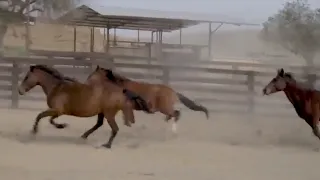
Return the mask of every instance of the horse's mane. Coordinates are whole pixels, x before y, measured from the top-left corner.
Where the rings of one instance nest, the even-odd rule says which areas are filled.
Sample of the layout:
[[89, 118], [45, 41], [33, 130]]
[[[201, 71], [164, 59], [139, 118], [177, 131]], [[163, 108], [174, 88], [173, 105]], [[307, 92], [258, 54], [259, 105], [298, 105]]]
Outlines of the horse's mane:
[[51, 67], [44, 65], [33, 65], [35, 66], [31, 66], [31, 70], [35, 69], [33, 68], [39, 69], [51, 75], [60, 80], [64, 80], [73, 82], [77, 82], [78, 81], [74, 79], [69, 77], [64, 76], [64, 75], [57, 70]]
[[293, 73], [287, 72], [284, 74], [284, 77], [287, 77], [291, 79], [295, 80], [292, 74]]
[[290, 79], [292, 83], [293, 82], [295, 85], [295, 86], [301, 89], [308, 90], [314, 89], [312, 85], [307, 84], [306, 82], [302, 82], [298, 81], [294, 78], [293, 74], [289, 72], [286, 72], [284, 75], [284, 77], [286, 77]]
[[122, 83], [126, 81], [130, 81], [130, 79], [122, 76], [117, 73], [114, 73], [112, 70], [103, 68], [102, 69], [107, 72], [106, 75], [107, 78], [112, 81], [116, 83], [117, 82], [118, 82]]

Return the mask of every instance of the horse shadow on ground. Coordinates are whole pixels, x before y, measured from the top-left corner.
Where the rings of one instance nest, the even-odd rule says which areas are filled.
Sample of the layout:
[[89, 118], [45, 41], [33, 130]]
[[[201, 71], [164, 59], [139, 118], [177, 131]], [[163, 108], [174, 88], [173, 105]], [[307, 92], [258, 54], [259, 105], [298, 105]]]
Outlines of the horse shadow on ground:
[[[310, 139], [307, 140], [303, 138], [297, 138], [285, 136], [281, 137], [280, 137], [274, 142], [273, 143], [274, 145], [282, 147], [296, 148], [310, 150], [318, 152], [320, 151], [320, 142], [315, 137], [311, 136]], [[313, 138], [315, 139], [312, 139]]]
[[250, 137], [243, 137], [243, 138], [239, 136], [233, 137], [224, 137], [217, 139], [217, 141], [233, 146], [243, 146], [248, 147], [263, 148], [267, 146], [277, 147], [282, 148], [287, 148], [304, 150], [318, 152], [320, 151], [320, 142], [314, 137], [310, 135], [310, 137], [309, 138], [303, 137], [299, 137], [297, 136], [293, 137], [289, 135], [285, 135], [279, 136], [275, 138], [270, 138], [265, 136], [259, 132], [259, 135], [253, 136], [249, 138]]
[[23, 144], [39, 143], [48, 144], [67, 144], [84, 145], [88, 144], [86, 140], [81, 139], [80, 137], [58, 136], [53, 136], [40, 134], [38, 135], [34, 135], [29, 132], [0, 132], [0, 137], [11, 140], [19, 142]]
[[[90, 146], [97, 147], [104, 143], [106, 143], [110, 135], [110, 129], [108, 132], [93, 134], [86, 141], [80, 137], [81, 134], [78, 135], [60, 134], [57, 131], [57, 135], [52, 135], [40, 134], [34, 135], [29, 131], [16, 131], [18, 132], [10, 131], [0, 131], [0, 137], [6, 139], [18, 142], [24, 144], [67, 144], [85, 146]], [[147, 146], [154, 143], [163, 143], [170, 140], [174, 139], [178, 136], [174, 134], [163, 133], [165, 134], [159, 134], [153, 133], [148, 130], [144, 126], [140, 127], [133, 128], [127, 131], [122, 132], [120, 131], [113, 144], [113, 146], [119, 146], [125, 147], [129, 149], [137, 149], [141, 147]]]

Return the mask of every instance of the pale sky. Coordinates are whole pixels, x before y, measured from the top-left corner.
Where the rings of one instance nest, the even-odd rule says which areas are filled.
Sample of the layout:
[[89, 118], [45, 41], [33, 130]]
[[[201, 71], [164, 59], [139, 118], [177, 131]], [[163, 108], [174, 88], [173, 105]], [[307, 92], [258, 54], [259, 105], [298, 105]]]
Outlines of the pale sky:
[[[105, 6], [113, 6], [133, 8], [137, 8], [157, 10], [172, 11], [182, 11], [198, 13], [209, 13], [223, 15], [227, 16], [231, 18], [239, 18], [244, 20], [250, 23], [261, 23], [267, 19], [267, 17], [277, 12], [287, 0], [111, 0], [91, 0], [91, 2], [97, 4]], [[315, 8], [320, 8], [320, 0], [309, 0], [309, 4]]]
[[[204, 13], [211, 13], [218, 14], [227, 15], [231, 17], [235, 17], [242, 18], [249, 21], [253, 21], [257, 22], [262, 21], [268, 17], [271, 14], [275, 13], [287, 0], [111, 0], [92, 0], [92, 2], [106, 6], [114, 6], [134, 8], [138, 8], [158, 10], [177, 11], [197, 12]], [[314, 7], [320, 8], [320, 0], [309, 0], [309, 3]]]

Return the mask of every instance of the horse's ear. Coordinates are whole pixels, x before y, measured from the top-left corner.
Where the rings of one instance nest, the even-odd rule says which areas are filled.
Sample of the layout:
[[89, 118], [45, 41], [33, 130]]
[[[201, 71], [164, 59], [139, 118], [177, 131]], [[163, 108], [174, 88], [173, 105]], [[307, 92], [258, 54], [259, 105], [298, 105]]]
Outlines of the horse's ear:
[[36, 67], [32, 65], [31, 67], [30, 65], [30, 72], [33, 72], [35, 68]]
[[113, 77], [114, 79], [115, 77], [115, 76], [112, 70], [110, 69], [106, 70], [108, 71], [108, 75]]
[[100, 69], [100, 66], [98, 65], [97, 64], [96, 71]]
[[282, 68], [278, 70], [278, 75], [281, 77], [285, 76], [284, 75], [284, 69]]

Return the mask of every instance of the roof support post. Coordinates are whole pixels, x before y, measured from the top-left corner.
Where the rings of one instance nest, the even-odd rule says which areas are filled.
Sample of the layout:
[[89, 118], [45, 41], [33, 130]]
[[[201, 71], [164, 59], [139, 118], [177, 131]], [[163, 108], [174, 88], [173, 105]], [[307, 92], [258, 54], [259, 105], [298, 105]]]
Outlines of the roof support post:
[[154, 31], [151, 31], [151, 44], [153, 44], [154, 40]]
[[167, 60], [163, 55], [163, 33], [162, 31], [158, 31], [156, 32], [157, 38], [157, 60], [160, 61], [161, 61], [163, 73], [162, 76], [162, 80], [164, 84], [169, 85], [169, 79], [170, 73], [168, 65]]
[[180, 28], [179, 31], [179, 44], [182, 45], [182, 28]]
[[91, 27], [90, 32], [90, 52], [94, 52], [94, 27]]
[[211, 53], [212, 49], [212, 38], [213, 34], [219, 30], [222, 26], [224, 23], [220, 23], [212, 32], [212, 23], [209, 23], [209, 31], [208, 46], [208, 56], [211, 61], [212, 56], [211, 54], [212, 52]]
[[74, 26], [73, 29], [73, 51], [76, 52], [76, 47], [77, 49], [76, 45], [77, 39], [77, 33], [76, 26]]
[[140, 43], [140, 30], [138, 28], [137, 33], [137, 42]]
[[209, 30], [208, 45], [208, 56], [211, 61], [211, 56], [212, 42], [212, 23], [209, 23]]
[[116, 37], [117, 32], [116, 28], [114, 28], [113, 39], [113, 46], [116, 46], [117, 44], [117, 37], [116, 39], [117, 35]]
[[106, 41], [106, 47], [105, 52], [109, 52], [110, 46], [110, 27], [107, 27]]
[[25, 24], [26, 31], [25, 40], [25, 47], [27, 51], [27, 53], [30, 49], [30, 41], [31, 43], [30, 36], [30, 26], [29, 28], [30, 24], [30, 0], [26, 0], [27, 8], [26, 6], [27, 15], [26, 13], [27, 21]]
[[106, 30], [107, 29], [103, 28], [103, 52], [106, 52]]
[[163, 31], [159, 31], [159, 37], [161, 46], [162, 45], [163, 39]]

